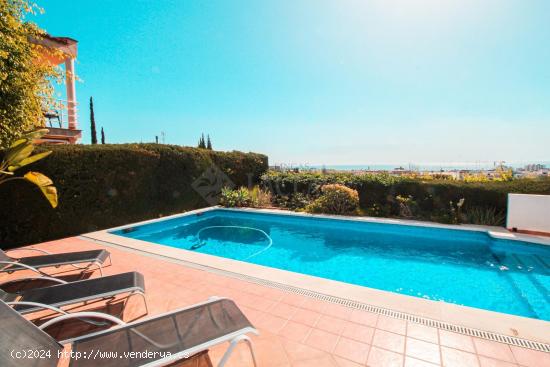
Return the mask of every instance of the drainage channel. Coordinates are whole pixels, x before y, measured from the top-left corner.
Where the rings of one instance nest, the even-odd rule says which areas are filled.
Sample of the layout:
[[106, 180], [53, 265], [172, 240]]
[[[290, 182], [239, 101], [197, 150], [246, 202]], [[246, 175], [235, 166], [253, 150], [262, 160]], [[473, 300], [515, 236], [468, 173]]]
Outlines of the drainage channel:
[[153, 253], [147, 251], [139, 250], [126, 246], [81, 235], [79, 238], [106, 246], [151, 257], [197, 269], [240, 280], [313, 298], [345, 306], [352, 308], [382, 315], [448, 331], [520, 347], [550, 353], [550, 345], [548, 344], [476, 329], [457, 325], [414, 315], [347, 299], [324, 294], [296, 287], [250, 276], [228, 271]]

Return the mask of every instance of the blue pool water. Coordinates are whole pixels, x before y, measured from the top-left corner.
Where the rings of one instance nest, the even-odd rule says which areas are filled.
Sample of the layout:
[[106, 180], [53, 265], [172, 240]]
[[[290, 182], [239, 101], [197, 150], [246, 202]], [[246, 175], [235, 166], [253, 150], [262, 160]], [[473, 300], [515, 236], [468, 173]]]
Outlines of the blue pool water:
[[538, 245], [525, 242], [495, 239], [482, 232], [318, 218], [233, 211], [220, 209], [153, 223], [126, 230], [116, 230], [114, 234], [169, 246], [364, 286], [408, 295], [550, 321], [550, 246]]

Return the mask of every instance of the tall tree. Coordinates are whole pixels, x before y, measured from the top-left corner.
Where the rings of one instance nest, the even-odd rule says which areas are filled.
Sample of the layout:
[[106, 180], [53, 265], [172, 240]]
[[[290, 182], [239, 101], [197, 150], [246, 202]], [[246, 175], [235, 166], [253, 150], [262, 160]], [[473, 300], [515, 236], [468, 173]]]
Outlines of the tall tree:
[[33, 23], [26, 21], [26, 17], [30, 12], [33, 16], [37, 9], [29, 0], [0, 0], [0, 149], [5, 148], [25, 131], [32, 130], [35, 126], [44, 126], [43, 109], [49, 109], [54, 106], [53, 91], [53, 86], [50, 80], [59, 80], [60, 70], [48, 63], [36, 61], [43, 59], [44, 54], [53, 52], [28, 40], [42, 39], [44, 32]]
[[97, 144], [97, 135], [95, 119], [94, 114], [93, 102], [93, 98], [91, 96], [90, 99], [90, 117], [91, 131], [90, 129], [91, 137], [91, 144]]
[[103, 127], [101, 129], [101, 144], [105, 144], [105, 135]]
[[202, 134], [199, 140], [198, 147], [201, 148], [205, 149], [206, 147], [205, 139], [204, 134]]
[[212, 150], [212, 146], [211, 141], [209, 134], [207, 136], [207, 143], [206, 147], [207, 149]]

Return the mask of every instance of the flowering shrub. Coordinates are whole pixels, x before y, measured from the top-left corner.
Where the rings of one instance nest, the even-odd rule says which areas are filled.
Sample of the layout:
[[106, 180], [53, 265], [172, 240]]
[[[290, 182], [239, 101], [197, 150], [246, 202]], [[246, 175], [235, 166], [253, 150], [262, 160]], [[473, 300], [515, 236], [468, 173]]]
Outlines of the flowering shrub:
[[359, 199], [358, 192], [355, 190], [339, 184], [329, 184], [321, 187], [322, 195], [312, 203], [306, 207], [306, 211], [316, 213], [339, 214], [352, 214], [356, 212], [359, 206]]

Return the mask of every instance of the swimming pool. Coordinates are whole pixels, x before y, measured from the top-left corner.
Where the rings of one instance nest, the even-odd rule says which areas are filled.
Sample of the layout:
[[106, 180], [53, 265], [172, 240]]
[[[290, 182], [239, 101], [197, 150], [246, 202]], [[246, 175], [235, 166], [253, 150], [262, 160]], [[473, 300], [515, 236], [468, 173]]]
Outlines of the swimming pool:
[[550, 247], [526, 242], [492, 238], [486, 232], [327, 218], [215, 209], [195, 214], [155, 222], [139, 226], [112, 231], [113, 234], [173, 247], [286, 270], [427, 299], [441, 301], [543, 320], [550, 321]]

